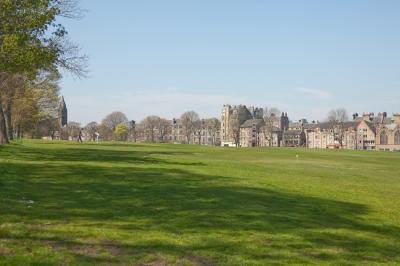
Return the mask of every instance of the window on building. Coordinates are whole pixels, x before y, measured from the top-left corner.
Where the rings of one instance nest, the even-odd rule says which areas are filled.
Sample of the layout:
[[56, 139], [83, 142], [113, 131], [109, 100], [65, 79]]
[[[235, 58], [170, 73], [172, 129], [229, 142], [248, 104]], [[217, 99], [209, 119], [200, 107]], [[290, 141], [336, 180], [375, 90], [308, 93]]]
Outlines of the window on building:
[[398, 145], [400, 145], [400, 131], [397, 131], [394, 136], [394, 143]]
[[388, 144], [388, 137], [385, 131], [383, 131], [382, 133], [381, 131], [380, 138], [380, 144]]

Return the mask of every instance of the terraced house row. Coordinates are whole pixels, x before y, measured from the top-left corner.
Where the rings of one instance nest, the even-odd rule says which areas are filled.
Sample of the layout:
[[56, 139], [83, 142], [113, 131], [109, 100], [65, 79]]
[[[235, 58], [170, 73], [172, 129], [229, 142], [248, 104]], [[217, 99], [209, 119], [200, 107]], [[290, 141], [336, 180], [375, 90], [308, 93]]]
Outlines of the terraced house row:
[[305, 119], [291, 123], [286, 112], [279, 115], [266, 116], [261, 108], [249, 107], [242, 105], [233, 106], [224, 104], [221, 116], [221, 146], [260, 147], [266, 146], [275, 147], [298, 147], [332, 149], [338, 148], [359, 150], [377, 150], [400, 151], [400, 113], [395, 113], [389, 118], [385, 112], [380, 113], [376, 116], [372, 113], [365, 113], [361, 116], [354, 114], [351, 120], [333, 125], [332, 122], [309, 122]]

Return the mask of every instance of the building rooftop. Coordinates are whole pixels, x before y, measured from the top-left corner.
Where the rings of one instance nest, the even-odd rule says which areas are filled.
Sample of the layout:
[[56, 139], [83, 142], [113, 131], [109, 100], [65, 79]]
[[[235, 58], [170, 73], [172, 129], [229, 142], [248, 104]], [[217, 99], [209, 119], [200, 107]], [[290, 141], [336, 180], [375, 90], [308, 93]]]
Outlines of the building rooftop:
[[257, 127], [258, 126], [262, 125], [264, 121], [262, 120], [264, 119], [248, 119], [250, 120], [246, 120], [241, 126], [241, 128], [246, 128], [253, 127], [254, 123]]

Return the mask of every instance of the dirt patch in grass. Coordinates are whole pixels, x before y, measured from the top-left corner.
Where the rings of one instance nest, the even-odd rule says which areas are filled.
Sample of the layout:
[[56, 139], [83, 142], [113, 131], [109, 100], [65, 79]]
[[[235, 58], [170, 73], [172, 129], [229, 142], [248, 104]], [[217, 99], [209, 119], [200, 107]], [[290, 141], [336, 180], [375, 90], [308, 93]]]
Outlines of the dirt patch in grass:
[[46, 241], [47, 245], [56, 250], [65, 249], [71, 250], [75, 253], [79, 254], [93, 257], [98, 256], [102, 253], [106, 252], [110, 254], [111, 256], [116, 257], [125, 255], [129, 253], [128, 249], [121, 247], [117, 241], [111, 241], [107, 240], [99, 242], [94, 240], [89, 240], [85, 243], [76, 243], [66, 242], [55, 240], [50, 240]]
[[183, 258], [185, 259], [185, 260], [190, 262], [193, 266], [214, 266], [218, 265], [212, 258], [205, 256], [187, 256]]
[[3, 255], [11, 255], [15, 253], [14, 251], [9, 249], [0, 247], [0, 256]]
[[308, 252], [304, 252], [303, 255], [308, 257], [317, 258], [321, 258], [321, 254], [320, 252], [306, 251]]
[[166, 261], [162, 257], [160, 254], [157, 254], [155, 260], [152, 260], [154, 261], [139, 264], [139, 266], [166, 266], [168, 265]]
[[115, 257], [130, 254], [133, 252], [129, 252], [129, 250], [125, 248], [121, 247], [118, 241], [109, 240], [105, 240], [101, 242], [101, 246], [108, 251], [111, 255]]

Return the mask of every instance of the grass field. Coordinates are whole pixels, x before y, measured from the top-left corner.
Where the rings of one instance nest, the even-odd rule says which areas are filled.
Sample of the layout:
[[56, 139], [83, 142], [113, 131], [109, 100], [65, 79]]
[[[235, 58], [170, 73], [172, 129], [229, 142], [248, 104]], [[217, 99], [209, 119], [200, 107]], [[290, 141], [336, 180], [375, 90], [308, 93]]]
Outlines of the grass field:
[[73, 264], [106, 265], [239, 265], [306, 264], [358, 265], [365, 264], [400, 264], [400, 153], [342, 151], [338, 150], [276, 149], [242, 149], [180, 145], [157, 145], [118, 143], [85, 144], [31, 141], [23, 141], [0, 147], [0, 265], [69, 265]]

